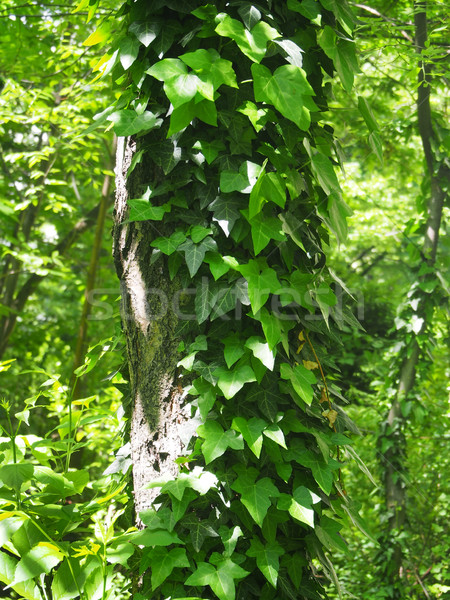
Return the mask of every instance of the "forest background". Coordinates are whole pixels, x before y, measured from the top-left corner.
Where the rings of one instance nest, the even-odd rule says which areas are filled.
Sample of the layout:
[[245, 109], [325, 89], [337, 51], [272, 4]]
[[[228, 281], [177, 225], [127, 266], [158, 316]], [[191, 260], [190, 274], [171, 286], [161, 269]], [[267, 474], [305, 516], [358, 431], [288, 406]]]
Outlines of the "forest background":
[[[111, 237], [116, 137], [128, 133], [107, 109], [119, 95], [103, 68], [105, 49], [122, 25], [115, 3], [4, 2], [0, 11], [0, 210], [2, 226], [0, 240], [1, 401], [0, 538], [3, 548], [0, 565], [3, 598], [86, 598], [130, 598], [130, 573], [137, 570], [136, 544], [126, 537], [134, 522], [129, 481], [131, 465], [127, 435], [128, 408], [123, 366], [125, 346], [119, 318], [119, 286], [111, 256]], [[448, 506], [449, 496], [448, 295], [448, 240], [443, 222], [435, 261], [423, 255], [430, 196], [437, 185], [446, 201], [444, 216], [448, 214], [448, 90], [449, 76], [448, 12], [444, 2], [352, 2], [358, 67], [350, 59], [338, 75], [355, 71], [353, 85], [334, 85], [327, 118], [338, 140], [339, 180], [349, 209], [347, 241], [328, 241], [327, 263], [336, 276], [336, 288], [359, 322], [342, 324], [341, 341], [333, 356], [348, 405], [344, 409], [355, 424], [350, 451], [354, 456], [341, 467], [346, 493], [359, 509], [361, 521], [326, 538], [334, 566], [313, 565], [330, 598], [450, 598]], [[406, 399], [398, 401], [399, 371], [414, 338], [421, 350], [414, 365], [415, 382]], [[419, 125], [424, 87], [429, 95], [432, 130], [427, 143]], [[426, 43], [418, 47], [416, 14], [427, 11]], [[77, 562], [65, 560], [64, 543], [70, 540]], [[135, 49], [121, 47], [123, 68]], [[392, 523], [395, 509], [403, 514], [399, 528]], [[303, 2], [313, 17], [317, 2]], [[392, 505], [392, 489], [401, 493]], [[395, 428], [389, 417], [397, 410]], [[37, 497], [47, 508], [34, 505]]]

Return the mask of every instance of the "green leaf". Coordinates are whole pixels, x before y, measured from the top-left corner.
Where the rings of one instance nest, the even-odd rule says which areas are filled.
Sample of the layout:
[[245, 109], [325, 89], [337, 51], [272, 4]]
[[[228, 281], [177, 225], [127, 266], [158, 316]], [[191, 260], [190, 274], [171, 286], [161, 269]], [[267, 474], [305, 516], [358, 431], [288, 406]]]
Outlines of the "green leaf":
[[21, 490], [23, 486], [29, 482], [33, 476], [34, 470], [33, 464], [25, 463], [20, 463], [16, 464], [8, 464], [0, 467], [0, 482], [12, 489]]
[[264, 435], [279, 445], [286, 449], [287, 447], [285, 441], [284, 433], [278, 425], [272, 424], [266, 428], [263, 432]]
[[234, 288], [229, 285], [224, 288], [218, 290], [217, 296], [211, 316], [211, 320], [221, 317], [230, 311], [236, 309], [236, 296]]
[[29, 600], [42, 600], [42, 597], [38, 587], [35, 585], [34, 581], [30, 580], [11, 585], [13, 581], [16, 567], [18, 563], [16, 559], [2, 551], [0, 551], [0, 581], [9, 586], [22, 598]]
[[164, 59], [156, 63], [151, 67], [145, 71], [148, 74], [161, 81], [165, 82], [171, 79], [181, 75], [187, 74], [188, 71], [184, 63], [178, 59], [172, 58], [167, 58], [169, 59]]
[[262, 433], [267, 425], [267, 423], [261, 419], [254, 417], [247, 421], [244, 417], [237, 417], [233, 419], [232, 428], [241, 433], [246, 443], [258, 459], [262, 450], [263, 437]]
[[359, 72], [359, 69], [354, 42], [348, 38], [338, 37], [327, 24], [320, 33], [318, 37], [319, 44], [327, 55], [333, 62], [345, 90], [350, 93], [353, 86], [354, 79], [354, 75]]
[[214, 387], [208, 382], [202, 379], [196, 379], [194, 382], [189, 394], [194, 395], [199, 395], [198, 404], [201, 416], [203, 420], [206, 420], [207, 416], [214, 405], [216, 397], [216, 392]]
[[202, 263], [205, 256], [207, 250], [203, 244], [196, 244], [189, 239], [187, 239], [183, 244], [179, 246], [179, 250], [184, 252], [186, 263], [188, 267], [191, 278], [196, 274]]
[[139, 41], [135, 39], [128, 37], [124, 37], [121, 41], [119, 45], [119, 58], [121, 63], [124, 70], [128, 70], [135, 61], [138, 56], [140, 45]]
[[307, 131], [310, 125], [310, 111], [318, 110], [311, 97], [315, 93], [306, 78], [306, 73], [299, 67], [292, 65], [284, 65], [277, 68], [273, 75], [268, 68], [262, 65], [253, 64], [252, 69], [255, 100], [259, 102], [267, 102], [271, 104], [284, 116], [295, 123], [302, 130]]
[[133, 110], [129, 109], [125, 109], [116, 111], [108, 116], [107, 120], [112, 122], [114, 131], [119, 136], [130, 136], [138, 133], [147, 132], [155, 128], [159, 128], [163, 121], [150, 111], [146, 111], [139, 115]]
[[279, 557], [285, 553], [284, 549], [276, 542], [268, 543], [264, 546], [258, 538], [252, 538], [250, 548], [246, 553], [248, 556], [256, 558], [256, 562], [259, 569], [272, 586], [276, 589], [279, 569]]
[[199, 586], [204, 586], [209, 585], [220, 600], [235, 600], [235, 585], [234, 580], [244, 578], [249, 573], [228, 558], [218, 562], [217, 571], [213, 565], [203, 562], [197, 563], [197, 570], [185, 581], [186, 585]]
[[147, 47], [155, 40], [161, 29], [161, 23], [156, 21], [137, 21], [132, 23], [129, 28], [129, 32], [133, 33], [140, 42], [146, 47]]
[[328, 195], [334, 192], [340, 195], [341, 191], [337, 177], [329, 158], [318, 151], [311, 159], [312, 169], [315, 176], [322, 188], [326, 193]]
[[220, 188], [222, 192], [227, 193], [238, 191], [242, 193], [250, 193], [258, 178], [262, 168], [261, 166], [250, 161], [245, 161], [239, 169], [239, 172], [225, 170], [220, 173]]
[[199, 49], [195, 51], [181, 55], [180, 59], [189, 66], [201, 76], [203, 80], [211, 80], [214, 90], [218, 89], [220, 85], [225, 84], [231, 87], [238, 88], [235, 72], [232, 67], [232, 62], [228, 60], [222, 59], [217, 51], [213, 49]]
[[[266, 342], [261, 338], [257, 336], [253, 336], [246, 340], [245, 347], [250, 349], [255, 357], [260, 360], [262, 364], [268, 368], [268, 369], [273, 370], [275, 362], [275, 353], [271, 350]], [[255, 312], [255, 308], [252, 307]]]
[[239, 466], [234, 469], [238, 472], [238, 477], [230, 487], [241, 495], [241, 501], [247, 509], [255, 522], [261, 527], [264, 519], [271, 504], [270, 498], [279, 496], [280, 492], [273, 483], [272, 480], [267, 477], [255, 481], [258, 475], [258, 471], [253, 468], [247, 468]]
[[252, 389], [247, 396], [247, 400], [254, 403], [259, 409], [270, 421], [274, 421], [277, 415], [278, 409], [278, 404], [282, 397], [278, 390], [274, 388], [266, 389], [260, 386], [257, 386]]
[[270, 294], [275, 294], [280, 290], [281, 286], [275, 271], [272, 269], [261, 266], [262, 270], [260, 274], [258, 262], [250, 260], [248, 264], [252, 270], [254, 265], [257, 268], [252, 271], [246, 271], [243, 265], [240, 269], [240, 271], [244, 276], [248, 283], [248, 294], [253, 313], [256, 314], [266, 302]]
[[242, 207], [240, 200], [233, 197], [232, 198], [220, 196], [208, 206], [208, 210], [213, 211], [213, 220], [218, 222], [219, 225], [227, 237], [228, 237], [236, 222], [241, 217], [240, 210]]
[[215, 30], [219, 35], [233, 39], [236, 43], [243, 54], [258, 64], [264, 58], [266, 51], [267, 43], [275, 38], [280, 37], [277, 31], [264, 22], [259, 21], [249, 32], [241, 22], [231, 18], [227, 15], [225, 15]]
[[270, 313], [267, 309], [263, 307], [259, 310], [257, 318], [261, 323], [265, 337], [269, 346], [269, 349], [273, 350], [282, 338], [283, 335], [281, 323], [276, 316]]
[[224, 355], [225, 359], [228, 369], [242, 357], [245, 351], [243, 345], [242, 341], [237, 334], [228, 337], [223, 340], [224, 346], [225, 344]]
[[218, 378], [217, 384], [224, 395], [226, 399], [231, 399], [239, 392], [246, 383], [257, 381], [254, 373], [250, 366], [246, 365], [242, 365], [230, 370], [223, 368], [217, 369], [214, 373]]
[[170, 116], [170, 123], [169, 130], [166, 137], [170, 137], [186, 128], [192, 121], [196, 115], [196, 109], [195, 100], [191, 100], [191, 101], [179, 107], [174, 109]]
[[251, 30], [261, 19], [261, 13], [254, 5], [250, 4], [246, 4], [239, 7], [238, 12], [241, 18], [248, 30]]
[[206, 537], [218, 537], [219, 535], [212, 526], [211, 524], [206, 521], [201, 521], [194, 515], [189, 515], [183, 519], [182, 524], [185, 527], [189, 530], [190, 537], [195, 551], [199, 553]]
[[160, 206], [152, 206], [148, 200], [142, 199], [130, 199], [127, 201], [130, 208], [129, 219], [130, 222], [152, 220], [161, 221], [166, 213], [171, 211], [171, 206], [168, 204], [164, 204]]
[[293, 453], [293, 457], [295, 461], [304, 466], [311, 469], [314, 478], [321, 488], [327, 495], [331, 493], [333, 482], [333, 476], [332, 469], [336, 469], [339, 468], [339, 463], [330, 459], [328, 465], [321, 456], [308, 450], [295, 450]]
[[217, 157], [221, 151], [225, 150], [225, 144], [220, 140], [216, 140], [209, 142], [202, 140], [197, 140], [193, 146], [193, 149], [198, 150], [202, 153], [206, 160], [208, 164], [211, 164]]
[[315, 528], [316, 535], [322, 543], [327, 549], [332, 551], [337, 550], [346, 554], [350, 554], [347, 544], [339, 534], [339, 532], [343, 525], [332, 519], [325, 516], [322, 516], [320, 520], [320, 525]]
[[279, 241], [283, 241], [287, 238], [282, 230], [282, 223], [277, 217], [267, 217], [260, 213], [250, 220], [251, 232], [255, 254], [257, 255], [267, 246], [271, 239]]
[[191, 73], [184, 73], [171, 78], [165, 81], [164, 87], [166, 95], [174, 107], [177, 108], [185, 104], [195, 97], [199, 89], [200, 81], [196, 75]]
[[167, 549], [160, 547], [150, 550], [151, 560], [151, 576], [152, 590], [154, 590], [164, 582], [171, 574], [174, 568], [179, 567], [189, 567], [189, 562], [184, 548], [175, 548], [169, 551]]
[[316, 383], [316, 378], [313, 372], [307, 369], [302, 365], [299, 364], [292, 367], [286, 363], [280, 365], [280, 373], [282, 378], [290, 381], [294, 389], [306, 404], [311, 405], [313, 397], [313, 392], [312, 385]]
[[286, 186], [283, 179], [276, 173], [270, 172], [272, 173], [263, 173], [258, 179], [257, 183], [253, 188], [250, 195], [249, 210], [249, 218], [251, 219], [260, 212], [263, 205], [267, 202], [273, 202], [284, 209], [286, 198], [286, 194], [285, 190]]
[[78, 589], [83, 587], [84, 581], [86, 574], [83, 573], [78, 562], [73, 560], [69, 565], [69, 561], [66, 557], [53, 576], [52, 586], [51, 587], [54, 600], [72, 600], [78, 596]]
[[352, 31], [356, 22], [355, 16], [354, 16], [350, 7], [348, 4], [347, 0], [320, 0], [320, 2], [325, 9], [333, 13], [336, 17], [347, 33], [351, 34]]
[[304, 523], [313, 528], [314, 528], [314, 512], [312, 505], [320, 501], [320, 498], [315, 494], [303, 486], [299, 486], [294, 491], [292, 496], [284, 494], [278, 499], [278, 508], [281, 510], [288, 510], [292, 517], [299, 521]]
[[172, 544], [183, 544], [184, 542], [173, 532], [165, 530], [152, 530], [146, 529], [135, 534], [130, 540], [135, 545], [140, 545], [148, 547], [159, 546], [169, 546]]
[[217, 290], [213, 289], [206, 278], [202, 278], [202, 282], [200, 286], [198, 286], [195, 298], [195, 311], [198, 323], [200, 324], [204, 322], [210, 315], [217, 298], [218, 293]]
[[59, 563], [63, 560], [64, 556], [58, 546], [49, 542], [41, 542], [25, 554], [19, 561], [15, 570], [14, 577], [14, 581], [10, 584], [12, 586], [42, 574], [47, 573]]
[[228, 447], [237, 450], [242, 450], [244, 447], [243, 439], [233, 430], [224, 431], [222, 427], [215, 421], [208, 421], [203, 425], [199, 426], [197, 430], [198, 435], [204, 439], [202, 446], [202, 452], [204, 456], [206, 465], [224, 454]]
[[150, 245], [157, 248], [167, 255], [173, 254], [178, 248], [186, 239], [186, 236], [183, 232], [179, 231], [174, 233], [168, 238], [164, 237], [159, 237], [154, 240]]

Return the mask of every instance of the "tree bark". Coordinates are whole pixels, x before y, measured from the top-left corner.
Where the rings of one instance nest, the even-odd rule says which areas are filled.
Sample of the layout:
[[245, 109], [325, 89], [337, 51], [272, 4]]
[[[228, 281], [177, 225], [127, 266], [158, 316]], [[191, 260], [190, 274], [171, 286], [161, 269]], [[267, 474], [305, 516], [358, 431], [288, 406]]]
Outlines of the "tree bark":
[[115, 222], [113, 234], [113, 252], [116, 269], [121, 285], [121, 312], [122, 326], [127, 342], [127, 352], [132, 404], [131, 409], [130, 440], [133, 469], [134, 500], [138, 526], [140, 525], [139, 514], [142, 510], [149, 508], [159, 492], [154, 489], [144, 489], [147, 484], [164, 475], [176, 475], [179, 469], [175, 460], [181, 455], [183, 446], [180, 436], [180, 428], [185, 418], [180, 407], [181, 391], [178, 386], [176, 371], [178, 341], [176, 335], [178, 319], [173, 301], [177, 296], [178, 284], [170, 279], [166, 262], [163, 257], [152, 264], [152, 250], [150, 243], [156, 237], [169, 234], [165, 225], [156, 227], [150, 222], [127, 222], [128, 211], [127, 198], [139, 198], [151, 179], [153, 167], [146, 161], [145, 155], [127, 179], [127, 173], [133, 157], [138, 149], [138, 143], [132, 138], [119, 138], [117, 155]]

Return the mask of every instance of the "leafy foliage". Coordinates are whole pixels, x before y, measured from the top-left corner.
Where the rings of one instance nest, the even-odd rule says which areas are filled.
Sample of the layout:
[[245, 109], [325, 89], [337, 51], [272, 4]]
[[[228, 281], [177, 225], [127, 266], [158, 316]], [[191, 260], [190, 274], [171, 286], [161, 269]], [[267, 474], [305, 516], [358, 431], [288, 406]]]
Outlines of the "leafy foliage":
[[[162, 490], [155, 503], [160, 508], [140, 514], [146, 528], [134, 541], [143, 545], [140, 572], [145, 576], [137, 597], [194, 597], [211, 592], [221, 600], [233, 600], [237, 593], [252, 597], [323, 597], [324, 591], [305, 557], [317, 559], [329, 573], [328, 551], [346, 546], [339, 535], [346, 509], [354, 513], [339, 484], [338, 438], [333, 438], [333, 429], [346, 430], [346, 420], [332, 421], [339, 395], [337, 386], [331, 387], [327, 413], [320, 405], [334, 367], [327, 357], [327, 349], [337, 341], [336, 329], [342, 325], [342, 306], [337, 309], [322, 245], [329, 243], [328, 225], [341, 241], [346, 237], [345, 217], [350, 213], [342, 198], [335, 167], [340, 164], [332, 131], [323, 121], [329, 95], [323, 72], [333, 73], [333, 63], [323, 50], [323, 35], [347, 39], [333, 59], [342, 74], [345, 89], [351, 91], [350, 71], [358, 71], [352, 42], [349, 37], [353, 24], [350, 11], [324, 3], [299, 11], [296, 2], [272, 7], [238, 2], [233, 5], [173, 2], [127, 2], [122, 6], [123, 24], [99, 69], [116, 81], [119, 90], [112, 128], [120, 135], [134, 136], [137, 142], [133, 169], [139, 168], [143, 196], [129, 200], [128, 223], [153, 222], [152, 257], [182, 286], [197, 289], [187, 308], [196, 319], [188, 326], [181, 321], [180, 367], [192, 383], [187, 393], [193, 417], [201, 422], [187, 450], [187, 465], [174, 480], [151, 482]], [[121, 60], [122, 48], [134, 47], [134, 38], [142, 42], [135, 60]], [[312, 371], [321, 362], [320, 380]], [[308, 346], [297, 343], [307, 335]]]

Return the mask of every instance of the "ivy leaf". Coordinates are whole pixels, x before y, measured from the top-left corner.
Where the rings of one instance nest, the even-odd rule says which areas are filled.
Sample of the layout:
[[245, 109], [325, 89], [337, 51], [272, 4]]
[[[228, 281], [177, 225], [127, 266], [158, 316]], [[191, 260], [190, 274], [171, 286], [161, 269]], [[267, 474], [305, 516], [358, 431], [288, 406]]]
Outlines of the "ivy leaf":
[[129, 26], [129, 31], [134, 34], [139, 41], [147, 48], [156, 38], [161, 28], [161, 23], [156, 21], [136, 21]]
[[284, 65], [277, 68], [273, 75], [268, 68], [262, 65], [254, 64], [252, 68], [255, 100], [259, 102], [267, 102], [273, 105], [283, 116], [292, 121], [302, 130], [307, 131], [310, 125], [310, 111], [318, 110], [311, 97], [315, 93], [306, 78], [306, 73], [299, 67], [292, 65]]
[[235, 191], [238, 191], [242, 193], [250, 193], [257, 180], [263, 167], [250, 161], [245, 161], [240, 167], [238, 172], [229, 170], [225, 170], [220, 173], [220, 188], [222, 192], [227, 193]]
[[189, 530], [192, 543], [195, 551], [199, 553], [206, 537], [219, 537], [219, 535], [209, 522], [199, 520], [195, 515], [188, 515], [182, 520], [181, 524]]
[[266, 302], [270, 294], [274, 294], [282, 288], [275, 271], [270, 268], [263, 268], [261, 273], [256, 274], [252, 272], [248, 273], [241, 268], [240, 270], [248, 282], [248, 295], [253, 313], [256, 314]]
[[293, 450], [293, 459], [300, 464], [310, 469], [311, 469], [314, 478], [323, 491], [328, 495], [331, 491], [333, 484], [333, 476], [332, 469], [336, 469], [339, 468], [339, 463], [330, 459], [328, 465], [321, 456], [308, 450]]
[[148, 110], [139, 115], [133, 109], [123, 109], [110, 114], [106, 119], [114, 123], [113, 129], [117, 136], [129, 136], [148, 131], [161, 126], [163, 120]]
[[241, 495], [241, 501], [247, 509], [255, 522], [261, 527], [271, 503], [270, 497], [277, 497], [281, 494], [270, 478], [266, 477], [255, 481], [259, 473], [256, 469], [239, 466], [234, 469], [238, 472], [238, 477], [230, 487]]
[[214, 421], [208, 421], [204, 424], [199, 426], [197, 430], [198, 435], [204, 439], [201, 449], [205, 459], [206, 464], [208, 464], [225, 453], [228, 447], [236, 450], [240, 450], [244, 448], [243, 438], [233, 430], [224, 431], [220, 424]]
[[276, 173], [271, 173], [262, 173], [252, 190], [250, 195], [249, 208], [249, 218], [252, 219], [259, 213], [263, 205], [267, 202], [273, 202], [284, 209], [286, 198], [286, 185], [283, 179]]
[[263, 307], [259, 310], [257, 318], [261, 323], [265, 337], [269, 346], [269, 349], [273, 350], [282, 338], [283, 334], [282, 330], [281, 323], [276, 316], [270, 313], [266, 308]]
[[151, 566], [151, 576], [152, 590], [154, 590], [164, 582], [171, 574], [174, 568], [179, 567], [189, 567], [189, 562], [184, 548], [175, 548], [169, 551], [166, 548], [158, 547], [149, 551], [147, 556], [145, 557]]
[[135, 534], [130, 540], [135, 545], [142, 545], [147, 547], [152, 546], [169, 546], [172, 544], [184, 544], [184, 542], [173, 532], [165, 530], [152, 530], [146, 529]]
[[239, 526], [236, 526], [231, 529], [223, 525], [219, 529], [219, 533], [223, 544], [225, 549], [224, 554], [225, 557], [231, 557], [235, 549], [239, 537], [243, 536], [243, 532]]
[[[189, 488], [195, 490], [201, 495], [205, 494], [213, 487], [217, 486], [217, 480], [216, 476], [209, 472], [204, 470], [200, 467], [195, 467], [190, 473], [180, 473], [176, 479], [163, 483], [161, 491], [163, 493], [170, 493], [178, 500], [182, 500], [186, 488]], [[162, 483], [154, 481], [148, 484], [148, 488], [159, 487]]]
[[256, 562], [259, 569], [274, 588], [276, 588], [279, 568], [279, 557], [283, 555], [285, 552], [281, 546], [276, 542], [273, 542], [263, 545], [258, 538], [252, 538], [250, 548], [246, 553], [248, 556], [256, 558]]
[[270, 421], [274, 421], [278, 412], [278, 403], [281, 398], [281, 394], [274, 388], [268, 389], [258, 386], [253, 388], [247, 396], [247, 400], [254, 403], [259, 409]]
[[226, 369], [222, 367], [216, 370], [214, 373], [218, 378], [217, 384], [224, 395], [226, 399], [231, 399], [239, 392], [246, 383], [257, 381], [254, 373], [250, 366], [246, 365], [242, 365], [230, 370]]
[[171, 211], [171, 206], [167, 203], [160, 206], [152, 206], [148, 200], [142, 199], [130, 199], [127, 201], [130, 208], [129, 219], [130, 222], [152, 220], [161, 221], [166, 213]]
[[244, 417], [237, 417], [233, 419], [232, 428], [241, 433], [246, 443], [258, 459], [262, 450], [263, 437], [262, 433], [267, 424], [264, 420], [254, 417], [247, 421]]
[[207, 416], [214, 405], [216, 397], [216, 392], [214, 387], [211, 383], [201, 378], [199, 378], [194, 381], [191, 389], [189, 392], [190, 395], [198, 395], [199, 397], [197, 401], [202, 419], [206, 420]]
[[284, 433], [278, 425], [272, 424], [266, 428], [263, 432], [264, 435], [279, 445], [286, 449], [287, 447], [285, 441]]
[[269, 347], [267, 343], [257, 336], [253, 336], [246, 340], [245, 346], [251, 350], [254, 356], [260, 360], [264, 366], [271, 370], [273, 370], [275, 362], [275, 354]]
[[212, 362], [207, 364], [201, 361], [196, 361], [194, 364], [194, 370], [202, 376], [205, 380], [209, 382], [213, 385], [216, 385], [218, 378], [215, 373], [219, 365], [218, 363]]
[[169, 237], [159, 237], [154, 240], [150, 245], [157, 248], [167, 255], [173, 254], [178, 248], [186, 239], [186, 236], [183, 232], [179, 231], [174, 233]]
[[243, 346], [242, 341], [237, 334], [224, 338], [223, 342], [225, 346], [224, 353], [225, 360], [228, 368], [230, 369], [234, 363], [235, 363], [241, 358], [245, 351]]
[[217, 298], [211, 315], [211, 321], [224, 315], [228, 312], [235, 309], [236, 305], [236, 295], [233, 287], [229, 285], [224, 288], [220, 289], [217, 294]]
[[290, 381], [294, 389], [300, 397], [306, 404], [311, 405], [313, 397], [313, 390], [311, 386], [316, 383], [316, 376], [302, 365], [298, 364], [293, 368], [286, 363], [283, 363], [280, 368], [280, 373], [282, 378]]
[[261, 213], [260, 213], [250, 220], [251, 232], [255, 254], [257, 255], [267, 246], [271, 239], [274, 239], [278, 241], [283, 241], [287, 238], [282, 230], [282, 223], [278, 218], [265, 216]]
[[287, 39], [285, 40], [275, 40], [275, 42], [284, 52], [286, 56], [286, 60], [291, 64], [298, 67], [302, 67], [303, 59], [302, 54], [302, 50], [294, 41]]
[[240, 200], [234, 197], [228, 198], [221, 196], [216, 199], [208, 206], [208, 210], [213, 211], [213, 220], [218, 222], [219, 225], [227, 237], [228, 237], [236, 222], [241, 217], [240, 210], [242, 207]]
[[187, 74], [188, 70], [184, 64], [181, 60], [172, 58], [167, 58], [169, 59], [164, 59], [156, 63], [151, 67], [144, 72], [148, 74], [161, 81], [165, 82], [180, 75]]
[[328, 57], [333, 60], [334, 65], [345, 90], [350, 93], [352, 89], [354, 80], [354, 75], [359, 72], [359, 69], [354, 42], [348, 38], [338, 37], [330, 27], [326, 25], [318, 37], [318, 42]]
[[235, 600], [235, 579], [241, 579], [250, 573], [243, 569], [229, 558], [226, 558], [217, 564], [217, 570], [213, 565], [203, 562], [197, 563], [197, 570], [185, 581], [186, 585], [199, 586], [209, 585], [213, 591], [220, 600]]
[[195, 298], [195, 310], [198, 324], [203, 323], [208, 318], [217, 299], [218, 291], [210, 286], [207, 278], [203, 278], [201, 285], [197, 287], [197, 290]]
[[211, 142], [208, 142], [204, 140], [197, 140], [193, 146], [193, 149], [198, 150], [202, 153], [206, 160], [208, 164], [211, 164], [215, 159], [219, 155], [220, 151], [225, 150], [225, 144], [220, 140], [215, 140]]
[[276, 30], [264, 22], [260, 21], [249, 31], [245, 29], [244, 25], [239, 21], [231, 18], [227, 14], [218, 25], [215, 30], [219, 35], [233, 39], [235, 41], [242, 53], [253, 61], [259, 63], [266, 54], [266, 47], [268, 42], [280, 36]]
[[315, 530], [317, 536], [324, 546], [331, 551], [337, 550], [349, 555], [349, 550], [343, 538], [338, 534], [343, 525], [332, 519], [325, 516], [322, 516], [320, 520], [320, 526], [317, 526]]
[[191, 239], [187, 239], [183, 244], [179, 246], [179, 250], [184, 252], [186, 263], [188, 267], [191, 278], [196, 274], [202, 263], [205, 256], [206, 251], [207, 251], [203, 243], [201, 244], [195, 244]]
[[254, 6], [250, 4], [245, 4], [238, 9], [238, 12], [241, 18], [248, 30], [251, 30], [261, 19], [261, 12]]
[[299, 486], [294, 491], [293, 495], [284, 494], [279, 498], [277, 507], [281, 510], [288, 510], [292, 517], [299, 521], [304, 523], [313, 528], [314, 528], [314, 512], [312, 505], [320, 501], [319, 497], [303, 486]]
[[235, 72], [232, 67], [232, 62], [228, 60], [221, 58], [218, 52], [213, 49], [200, 49], [180, 56], [181, 60], [195, 71], [205, 80], [211, 81], [214, 90], [218, 89], [220, 85], [225, 84], [231, 87], [238, 88]]
[[125, 37], [120, 41], [119, 48], [119, 58], [121, 63], [124, 70], [128, 70], [137, 58], [139, 52], [140, 44], [138, 40], [129, 37]]

